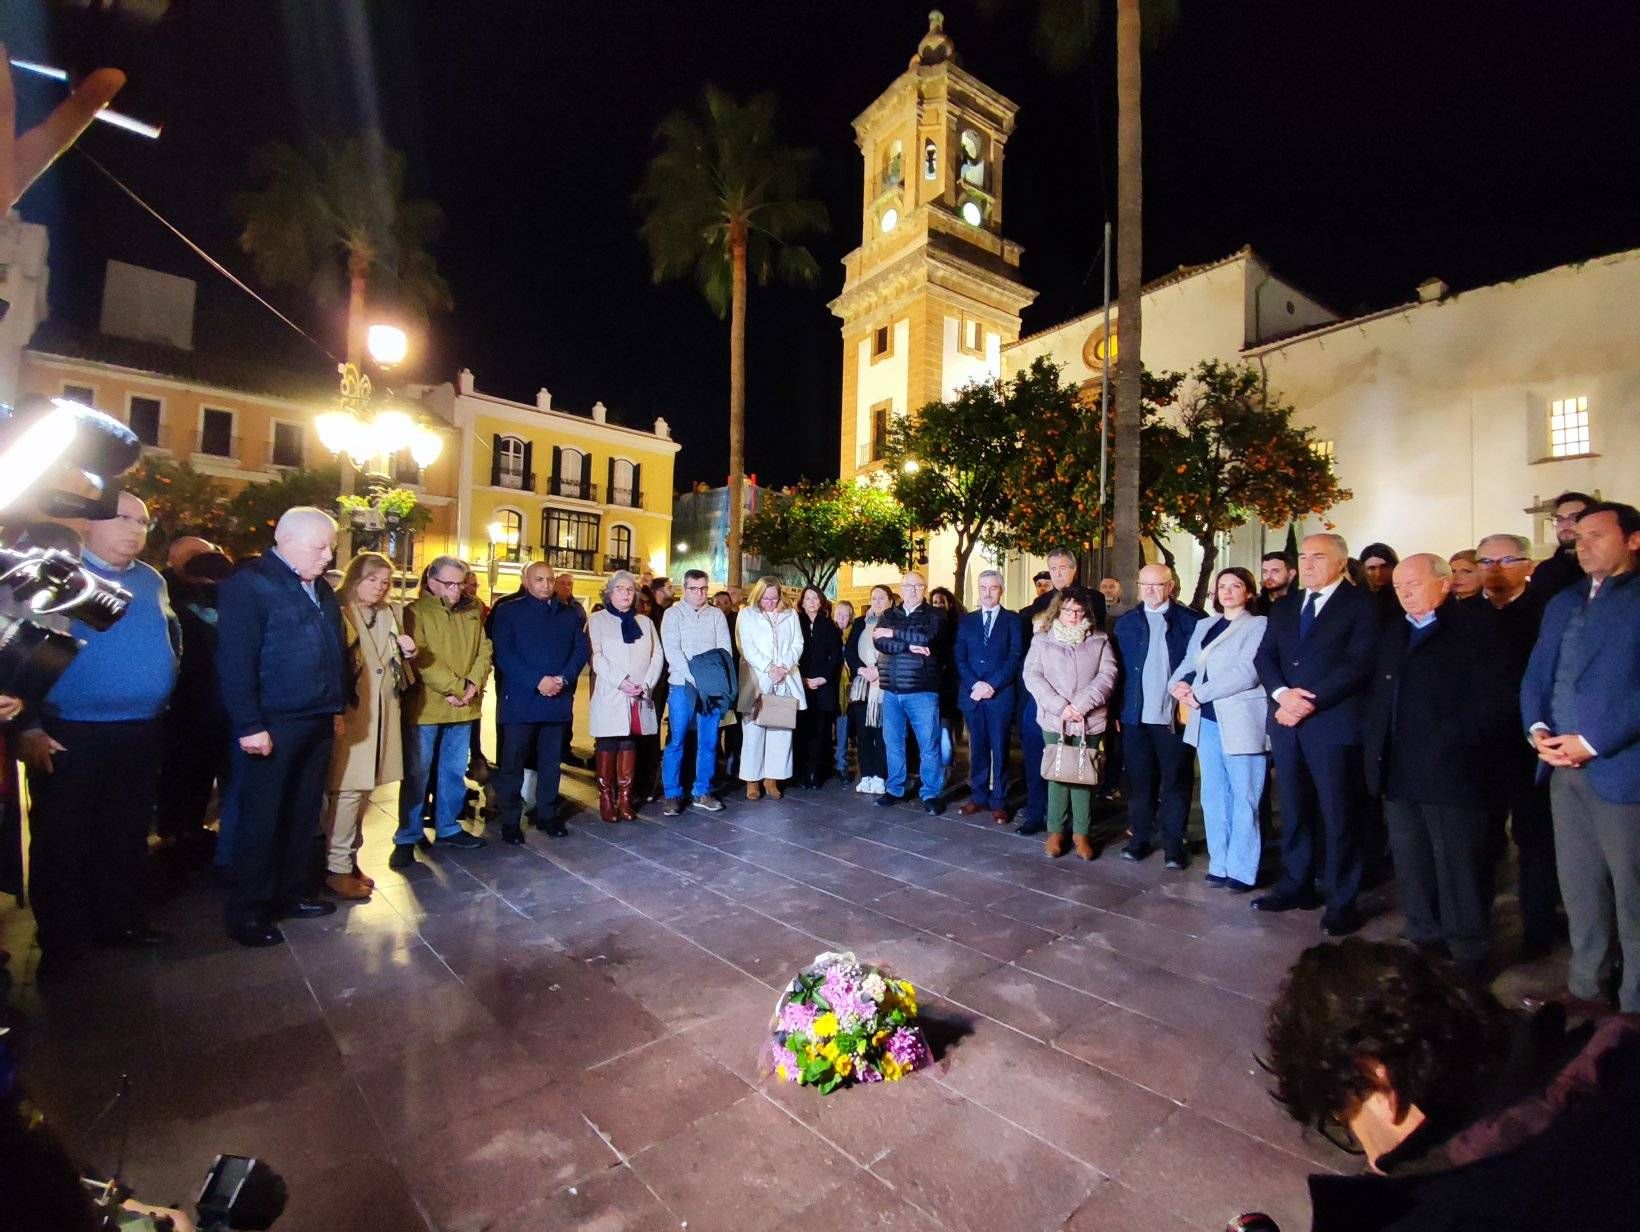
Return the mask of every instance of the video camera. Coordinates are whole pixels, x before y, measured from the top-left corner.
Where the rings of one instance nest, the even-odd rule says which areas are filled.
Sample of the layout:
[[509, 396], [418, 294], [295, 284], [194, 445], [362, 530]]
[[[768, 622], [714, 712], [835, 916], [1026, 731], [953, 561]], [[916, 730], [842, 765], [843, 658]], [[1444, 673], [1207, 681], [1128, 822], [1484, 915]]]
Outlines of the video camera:
[[[206, 1176], [196, 1202], [198, 1232], [265, 1232], [282, 1215], [288, 1197], [284, 1180], [263, 1161], [238, 1155], [218, 1155]], [[134, 1212], [123, 1204], [133, 1195], [116, 1181], [83, 1176], [82, 1183], [92, 1202], [99, 1232], [161, 1232], [172, 1224], [165, 1216]]]
[[[37, 517], [100, 520], [116, 516], [120, 485], [117, 476], [130, 467], [140, 454], [140, 444], [128, 428], [101, 412], [60, 399], [49, 400], [32, 395], [20, 400], [16, 411], [0, 406], [0, 518], [8, 522], [26, 496], [33, 504], [20, 521]], [[119, 586], [82, 568], [75, 556], [60, 546], [33, 545], [27, 530], [8, 547], [0, 547], [0, 693], [21, 698], [29, 708], [37, 707], [77, 652], [79, 643], [69, 631], [68, 621], [75, 618], [98, 632], [110, 628], [124, 613], [132, 597]]]

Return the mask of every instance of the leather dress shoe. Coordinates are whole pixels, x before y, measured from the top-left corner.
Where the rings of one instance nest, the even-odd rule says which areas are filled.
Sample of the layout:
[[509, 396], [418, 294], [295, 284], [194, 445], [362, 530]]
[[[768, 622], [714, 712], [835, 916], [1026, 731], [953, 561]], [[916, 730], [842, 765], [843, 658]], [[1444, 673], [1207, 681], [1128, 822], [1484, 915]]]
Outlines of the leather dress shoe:
[[316, 918], [333, 914], [337, 909], [337, 905], [333, 902], [322, 900], [299, 900], [284, 907], [278, 914], [278, 919], [305, 919]]
[[901, 797], [886, 792], [878, 796], [874, 802], [877, 807], [886, 808], [891, 808], [896, 806], [900, 802]]
[[1045, 823], [1041, 820], [1035, 819], [1023, 819], [1014, 828], [1015, 833], [1028, 836], [1044, 833], [1046, 829]]
[[998, 825], [1006, 825], [1009, 820], [1009, 816], [1006, 810], [1002, 809], [997, 809], [992, 812], [993, 822]]
[[1148, 843], [1136, 843], [1130, 842], [1122, 848], [1121, 855], [1124, 860], [1135, 862], [1142, 861], [1147, 858], [1153, 849]]
[[229, 929], [229, 937], [242, 946], [253, 948], [265, 948], [283, 944], [285, 940], [284, 934], [277, 925], [269, 922], [258, 922]]
[[139, 924], [130, 926], [98, 939], [98, 945], [108, 947], [137, 948], [151, 948], [166, 944], [170, 939], [169, 934], [145, 924]]
[[396, 844], [389, 858], [389, 869], [400, 870], [410, 867], [417, 862], [416, 855], [417, 844], [412, 843]]
[[1353, 908], [1337, 911], [1329, 911], [1324, 914], [1321, 924], [1322, 932], [1329, 937], [1344, 937], [1357, 932], [1364, 922], [1358, 911]]
[[474, 850], [486, 847], [487, 841], [464, 830], [461, 830], [448, 836], [441, 836], [435, 840], [435, 847], [463, 850]]
[[1270, 913], [1281, 913], [1293, 910], [1312, 910], [1320, 906], [1319, 901], [1312, 896], [1275, 891], [1252, 900], [1251, 906], [1254, 910]]
[[986, 811], [985, 806], [972, 801], [970, 801], [960, 806], [957, 811], [960, 816], [973, 816]]
[[503, 827], [502, 834], [503, 841], [510, 845], [525, 845], [525, 838], [521, 827]]
[[923, 801], [923, 811], [927, 814], [933, 816], [942, 815], [945, 810], [945, 806], [943, 802], [937, 799], [932, 799]]
[[1188, 855], [1184, 853], [1176, 853], [1165, 857], [1164, 866], [1167, 870], [1182, 871], [1188, 867], [1189, 861]]

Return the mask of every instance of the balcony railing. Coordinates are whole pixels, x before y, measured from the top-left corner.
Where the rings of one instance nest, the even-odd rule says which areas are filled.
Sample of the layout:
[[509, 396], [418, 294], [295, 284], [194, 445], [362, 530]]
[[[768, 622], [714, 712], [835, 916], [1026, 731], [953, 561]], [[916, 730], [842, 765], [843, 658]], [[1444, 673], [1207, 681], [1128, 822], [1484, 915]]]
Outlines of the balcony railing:
[[546, 561], [555, 569], [567, 569], [584, 572], [594, 572], [597, 554], [592, 550], [581, 550], [568, 548], [554, 547], [544, 549]]
[[267, 465], [271, 467], [289, 469], [300, 469], [305, 466], [303, 450], [271, 450]]
[[509, 489], [534, 492], [536, 475], [532, 472], [525, 472], [501, 470], [497, 474], [498, 486]]
[[242, 457], [242, 438], [235, 436], [225, 436], [215, 433], [202, 433], [196, 435], [193, 440], [194, 452], [208, 457], [226, 459], [238, 459]]
[[638, 564], [636, 557], [606, 555], [604, 559], [604, 570], [611, 573], [622, 570], [637, 572]]
[[529, 548], [519, 545], [498, 544], [492, 546], [493, 557], [499, 562], [516, 563], [528, 559]]
[[598, 497], [598, 486], [586, 478], [568, 478], [560, 476], [553, 476], [550, 481], [550, 495], [587, 501], [596, 501]]
[[610, 489], [609, 496], [609, 505], [633, 508], [641, 508], [643, 504], [643, 494], [639, 489], [615, 487]]

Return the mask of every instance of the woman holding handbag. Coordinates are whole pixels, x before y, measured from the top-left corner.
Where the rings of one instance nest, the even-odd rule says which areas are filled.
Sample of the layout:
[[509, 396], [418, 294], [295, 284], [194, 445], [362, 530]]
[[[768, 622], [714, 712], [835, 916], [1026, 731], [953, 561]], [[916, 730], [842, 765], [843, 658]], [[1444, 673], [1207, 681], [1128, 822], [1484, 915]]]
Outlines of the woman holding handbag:
[[780, 781], [791, 778], [793, 766], [793, 735], [798, 713], [806, 707], [805, 690], [798, 668], [803, 649], [803, 634], [796, 612], [785, 602], [777, 579], [769, 575], [756, 581], [748, 591], [747, 606], [735, 625], [741, 656], [741, 692], [739, 709], [745, 722], [739, 769], [748, 800], [757, 800], [764, 791], [772, 798], [781, 798]]
[[636, 820], [632, 791], [637, 759], [637, 738], [658, 733], [658, 720], [652, 692], [661, 674], [665, 658], [658, 634], [650, 618], [637, 612], [638, 581], [631, 572], [623, 570], [612, 574], [602, 593], [603, 607], [589, 615], [587, 625], [595, 677], [588, 720], [594, 743], [601, 820], [608, 822]]
[[323, 827], [326, 840], [326, 886], [342, 899], [369, 899], [375, 881], [360, 871], [356, 856], [362, 844], [362, 823], [373, 789], [402, 780], [404, 772], [400, 695], [414, 680], [407, 658], [416, 654], [416, 642], [401, 631], [388, 599], [393, 567], [388, 558], [375, 552], [362, 552], [349, 563], [339, 587], [350, 688], [350, 703], [339, 718], [339, 733], [334, 743]]
[[[1033, 626], [1035, 633], [1023, 669], [1023, 681], [1036, 703], [1037, 719], [1044, 733], [1043, 777], [1048, 786], [1045, 853], [1055, 859], [1067, 852], [1067, 818], [1073, 830], [1071, 842], [1078, 857], [1089, 861], [1097, 856], [1090, 837], [1093, 792], [1097, 782], [1096, 737], [1106, 729], [1108, 703], [1118, 672], [1116, 656], [1105, 634], [1094, 630], [1089, 613], [1094, 606], [1089, 592], [1079, 585], [1060, 590]], [[1070, 745], [1080, 745], [1073, 757]]]

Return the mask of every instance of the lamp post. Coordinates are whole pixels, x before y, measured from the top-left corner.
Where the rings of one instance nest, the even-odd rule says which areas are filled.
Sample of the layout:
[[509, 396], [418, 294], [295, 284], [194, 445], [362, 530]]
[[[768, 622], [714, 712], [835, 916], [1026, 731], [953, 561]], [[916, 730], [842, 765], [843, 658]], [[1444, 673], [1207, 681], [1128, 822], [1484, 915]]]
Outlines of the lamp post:
[[[316, 417], [315, 425], [322, 445], [338, 458], [341, 474], [340, 496], [351, 496], [355, 493], [356, 469], [362, 469], [379, 455], [396, 453], [407, 446], [418, 467], [430, 466], [442, 452], [442, 437], [401, 409], [385, 407], [371, 414], [372, 382], [358, 364], [350, 361], [337, 365], [340, 376], [339, 408]], [[405, 331], [389, 324], [372, 324], [367, 331], [367, 350], [383, 372], [403, 361], [409, 348]], [[343, 519], [338, 532], [338, 560], [351, 556], [351, 519]]]

